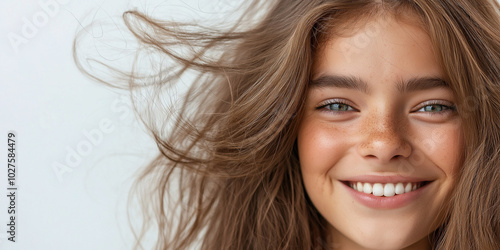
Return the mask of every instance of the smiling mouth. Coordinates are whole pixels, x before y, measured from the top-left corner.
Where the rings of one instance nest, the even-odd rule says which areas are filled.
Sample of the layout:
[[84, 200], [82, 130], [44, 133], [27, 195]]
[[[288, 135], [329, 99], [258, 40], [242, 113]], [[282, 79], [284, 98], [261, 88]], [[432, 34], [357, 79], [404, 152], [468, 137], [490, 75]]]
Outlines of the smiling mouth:
[[357, 191], [367, 194], [371, 194], [375, 196], [382, 197], [391, 197], [397, 195], [408, 193], [412, 192], [430, 183], [430, 181], [417, 182], [413, 182], [385, 183], [369, 183], [345, 181], [344, 184]]

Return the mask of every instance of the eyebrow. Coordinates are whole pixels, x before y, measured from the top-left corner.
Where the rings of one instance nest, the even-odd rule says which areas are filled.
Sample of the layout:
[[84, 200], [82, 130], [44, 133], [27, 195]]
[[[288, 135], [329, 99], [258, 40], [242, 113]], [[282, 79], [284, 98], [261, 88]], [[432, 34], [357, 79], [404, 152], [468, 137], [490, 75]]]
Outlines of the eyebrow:
[[[358, 90], [364, 93], [369, 93], [370, 89], [367, 83], [358, 77], [352, 76], [324, 75], [316, 79], [310, 80], [310, 87], [317, 88], [333, 87], [340, 88], [345, 88], [349, 89]], [[397, 82], [397, 86], [398, 91], [402, 93], [419, 91], [424, 90], [436, 88], [446, 88], [450, 86], [446, 81], [441, 78], [437, 77], [415, 77], [405, 81], [401, 81]]]
[[367, 94], [369, 89], [368, 84], [358, 77], [352, 76], [325, 75], [311, 81], [309, 87], [319, 88], [332, 87], [352, 89], [361, 91]]
[[436, 88], [448, 88], [449, 84], [444, 80], [438, 77], [417, 77], [415, 78], [411, 78], [410, 80], [406, 81], [401, 81], [397, 83], [397, 87], [399, 91], [403, 93], [407, 92], [411, 92], [424, 90]]

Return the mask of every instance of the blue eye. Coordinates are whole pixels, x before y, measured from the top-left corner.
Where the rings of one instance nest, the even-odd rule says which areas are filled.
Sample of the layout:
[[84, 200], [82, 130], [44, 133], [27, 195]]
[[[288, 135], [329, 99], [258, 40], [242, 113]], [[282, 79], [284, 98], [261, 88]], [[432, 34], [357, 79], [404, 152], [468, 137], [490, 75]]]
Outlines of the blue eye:
[[352, 107], [346, 104], [342, 103], [332, 103], [334, 104], [329, 104], [324, 107], [326, 108], [333, 111], [346, 111], [355, 110]]
[[440, 104], [430, 104], [423, 106], [416, 111], [418, 112], [430, 112], [434, 113], [443, 112], [449, 110], [454, 110], [454, 107]]
[[353, 106], [347, 104], [342, 101], [336, 100], [332, 100], [320, 106], [316, 109], [325, 109], [329, 111], [340, 112], [351, 111], [355, 111], [356, 109], [352, 107]]

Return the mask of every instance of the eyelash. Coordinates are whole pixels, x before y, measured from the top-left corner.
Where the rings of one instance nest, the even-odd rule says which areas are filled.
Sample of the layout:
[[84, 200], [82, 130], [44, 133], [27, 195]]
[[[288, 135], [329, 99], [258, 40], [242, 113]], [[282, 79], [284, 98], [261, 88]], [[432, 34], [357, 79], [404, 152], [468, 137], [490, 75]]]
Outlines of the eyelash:
[[[414, 111], [412, 112], [419, 113], [427, 113], [430, 115], [436, 115], [443, 114], [447, 113], [451, 111], [456, 111], [456, 107], [452, 104], [442, 101], [427, 101], [418, 106], [418, 108]], [[430, 109], [434, 109], [437, 107], [435, 106], [441, 107], [441, 110], [436, 111], [434, 110], [428, 110], [426, 111], [421, 109], [425, 109], [427, 107], [434, 107]]]
[[[411, 112], [416, 113], [425, 113], [431, 115], [437, 115], [444, 114], [450, 112], [456, 111], [456, 107], [452, 104], [442, 101], [427, 101], [418, 106], [418, 108]], [[340, 112], [359, 111], [351, 105], [345, 100], [339, 99], [331, 99], [325, 101], [319, 105], [316, 109], [319, 110], [324, 110], [328, 112], [332, 112], [336, 113]], [[344, 105], [348, 110], [335, 110], [328, 107], [332, 105]], [[434, 107], [430, 109], [435, 109], [437, 105], [439, 107], [442, 109], [437, 111], [431, 110], [426, 111], [421, 109], [425, 109], [427, 107]]]
[[[329, 99], [331, 100], [327, 100], [320, 104], [316, 109], [319, 110], [323, 110], [329, 112], [333, 112], [335, 113], [340, 112], [359, 111], [353, 107], [345, 100], [339, 99]], [[336, 110], [328, 108], [328, 107], [332, 105], [341, 105], [347, 107], [347, 110]]]

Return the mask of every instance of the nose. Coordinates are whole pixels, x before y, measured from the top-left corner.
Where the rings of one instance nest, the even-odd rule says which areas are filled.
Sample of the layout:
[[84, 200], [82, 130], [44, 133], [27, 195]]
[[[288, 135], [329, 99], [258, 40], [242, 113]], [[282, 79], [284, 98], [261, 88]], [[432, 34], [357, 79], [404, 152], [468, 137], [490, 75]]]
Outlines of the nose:
[[392, 160], [399, 158], [407, 158], [411, 155], [412, 149], [411, 144], [406, 140], [407, 134], [406, 127], [402, 121], [388, 115], [373, 115], [373, 116], [365, 120], [363, 124], [362, 140], [358, 146], [358, 151], [361, 156], [367, 159], [378, 161], [380, 163], [388, 163]]

